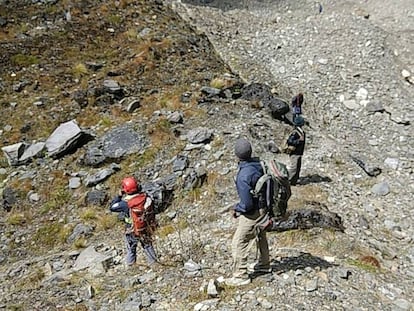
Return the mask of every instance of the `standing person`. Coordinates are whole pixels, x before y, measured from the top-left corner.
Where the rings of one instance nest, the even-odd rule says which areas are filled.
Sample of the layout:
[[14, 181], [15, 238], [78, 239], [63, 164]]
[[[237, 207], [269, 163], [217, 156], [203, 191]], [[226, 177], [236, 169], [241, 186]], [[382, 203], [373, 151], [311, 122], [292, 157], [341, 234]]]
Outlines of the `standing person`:
[[110, 211], [119, 213], [119, 218], [125, 222], [125, 230], [126, 248], [127, 252], [126, 257], [126, 264], [129, 266], [133, 265], [136, 261], [138, 242], [141, 246], [146, 256], [148, 264], [151, 265], [157, 261], [157, 257], [152, 244], [152, 235], [155, 228], [155, 216], [151, 197], [144, 192], [141, 191], [141, 188], [134, 177], [127, 177], [122, 180], [120, 193], [115, 197], [110, 204]]
[[[238, 224], [232, 240], [233, 273], [231, 278], [226, 279], [226, 284], [230, 286], [238, 286], [250, 284], [251, 280], [248, 271], [267, 273], [271, 272], [268, 243], [266, 236], [266, 231], [258, 231], [257, 224], [264, 218], [265, 214], [264, 210], [258, 208], [258, 199], [253, 197], [252, 193], [258, 180], [263, 174], [263, 170], [260, 161], [256, 158], [252, 158], [252, 147], [249, 141], [245, 139], [238, 139], [235, 144], [235, 155], [239, 158], [238, 171], [235, 182], [240, 202], [235, 205], [232, 211], [233, 217], [238, 219]], [[259, 254], [258, 263], [248, 266], [247, 261], [251, 245], [257, 240]]]
[[300, 175], [301, 166], [303, 153], [304, 153], [305, 141], [305, 133], [302, 127], [304, 124], [304, 118], [301, 116], [296, 116], [293, 121], [295, 128], [290, 134], [287, 140], [287, 147], [288, 145], [287, 151], [289, 154], [290, 162], [288, 166], [289, 180], [291, 185], [296, 185]]
[[304, 98], [302, 93], [299, 93], [299, 94], [293, 97], [291, 103], [292, 109], [293, 119], [294, 121], [295, 117], [300, 116], [302, 113], [302, 106]]

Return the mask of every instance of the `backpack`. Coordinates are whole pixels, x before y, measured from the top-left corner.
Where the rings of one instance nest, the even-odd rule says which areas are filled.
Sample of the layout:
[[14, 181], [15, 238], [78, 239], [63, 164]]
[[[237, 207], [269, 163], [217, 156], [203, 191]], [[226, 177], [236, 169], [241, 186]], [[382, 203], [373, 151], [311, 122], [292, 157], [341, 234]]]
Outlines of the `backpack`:
[[299, 136], [303, 136], [304, 134], [303, 130], [302, 129], [297, 127], [290, 133], [289, 134], [287, 138], [285, 139], [284, 144], [282, 148], [282, 152], [288, 154], [289, 154], [293, 153], [296, 149], [296, 147], [288, 144], [288, 141], [290, 137], [296, 133], [298, 133]]
[[130, 211], [130, 215], [132, 220], [132, 224], [133, 232], [135, 236], [139, 236], [143, 234], [147, 229], [155, 229], [155, 212], [154, 214], [152, 199], [145, 193], [140, 193], [130, 198], [127, 202]]
[[262, 160], [261, 163], [263, 169], [264, 175], [260, 177], [256, 184], [255, 188], [252, 192], [253, 197], [258, 198], [259, 208], [264, 208], [271, 218], [281, 218], [285, 216], [287, 208], [287, 203], [291, 196], [291, 190], [286, 165], [273, 159], [271, 160]]

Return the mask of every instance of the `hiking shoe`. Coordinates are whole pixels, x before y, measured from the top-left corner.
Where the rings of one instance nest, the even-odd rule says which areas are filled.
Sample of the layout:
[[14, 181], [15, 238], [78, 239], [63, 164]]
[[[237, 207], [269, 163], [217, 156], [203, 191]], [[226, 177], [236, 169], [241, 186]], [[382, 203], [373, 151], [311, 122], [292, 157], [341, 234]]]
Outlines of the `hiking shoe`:
[[225, 280], [225, 284], [229, 286], [233, 286], [234, 287], [247, 285], [251, 283], [251, 279], [249, 278], [242, 278], [232, 277]]
[[249, 272], [256, 273], [270, 273], [272, 272], [272, 268], [270, 266], [268, 267], [263, 266], [257, 263], [252, 263], [254, 264], [249, 265], [247, 269]]

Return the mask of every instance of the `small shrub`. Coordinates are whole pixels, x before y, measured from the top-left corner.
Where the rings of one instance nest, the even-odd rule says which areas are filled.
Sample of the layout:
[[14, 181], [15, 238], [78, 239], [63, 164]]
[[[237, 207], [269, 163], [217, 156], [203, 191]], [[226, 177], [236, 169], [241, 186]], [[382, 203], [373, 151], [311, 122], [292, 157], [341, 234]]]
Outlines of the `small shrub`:
[[96, 209], [90, 208], [85, 210], [84, 210], [81, 215], [81, 219], [85, 220], [86, 221], [94, 220], [98, 219], [98, 216], [95, 210]]
[[0, 166], [1, 168], [5, 168], [9, 167], [8, 161], [6, 157], [4, 155], [0, 157]]
[[226, 81], [223, 79], [219, 78], [215, 78], [210, 82], [210, 86], [214, 88], [221, 89], [225, 87], [226, 85]]
[[73, 247], [76, 249], [81, 249], [86, 248], [87, 244], [87, 240], [85, 238], [81, 237], [77, 239], [76, 239], [73, 244]]
[[81, 63], [77, 63], [72, 70], [73, 73], [76, 78], [79, 78], [87, 74], [88, 72], [88, 71], [85, 65]]

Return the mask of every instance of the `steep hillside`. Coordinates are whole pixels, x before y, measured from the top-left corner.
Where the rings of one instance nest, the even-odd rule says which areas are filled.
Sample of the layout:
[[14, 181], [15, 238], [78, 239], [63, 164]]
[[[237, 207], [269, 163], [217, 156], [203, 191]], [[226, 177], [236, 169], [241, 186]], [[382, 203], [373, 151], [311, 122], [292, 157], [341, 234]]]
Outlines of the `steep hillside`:
[[[411, 136], [413, 86], [412, 41], [414, 8], [411, 3], [401, 0], [393, 7], [381, 9], [371, 1], [338, 3], [305, 1], [132, 1], [0, 0], [0, 91], [1, 95], [0, 136], [3, 152], [0, 171], [3, 207], [0, 211], [0, 309], [17, 310], [413, 310], [412, 289], [414, 254], [412, 235], [413, 147]], [[231, 262], [230, 240], [236, 226], [228, 211], [237, 199], [233, 179], [237, 166], [233, 151], [234, 141], [243, 135], [252, 141], [255, 155], [287, 162], [287, 157], [277, 151], [291, 126], [271, 116], [261, 96], [268, 90], [288, 103], [297, 92], [304, 92], [308, 140], [300, 184], [294, 188], [289, 210], [330, 210], [341, 217], [346, 231], [318, 228], [268, 233], [273, 273], [255, 278], [249, 286], [233, 289], [222, 284], [223, 278], [230, 276]], [[118, 192], [121, 178], [132, 173], [145, 185], [163, 185], [169, 196], [168, 204], [158, 209], [155, 245], [161, 264], [149, 268], [140, 252], [137, 265], [129, 269], [124, 264], [123, 226], [108, 209], [110, 198]], [[73, 120], [87, 139], [65, 142], [65, 149], [53, 154], [51, 137], [61, 125]], [[381, 169], [381, 174], [371, 178], [350, 156]], [[23, 157], [33, 147], [40, 148]], [[402, 27], [399, 19], [408, 21]], [[254, 247], [250, 259], [255, 260]]]

